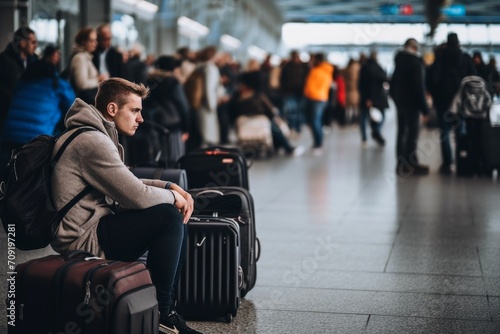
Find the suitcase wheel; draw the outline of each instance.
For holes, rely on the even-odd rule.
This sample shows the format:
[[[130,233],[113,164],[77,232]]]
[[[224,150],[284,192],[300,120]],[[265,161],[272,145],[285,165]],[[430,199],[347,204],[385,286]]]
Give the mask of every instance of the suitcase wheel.
[[[227,313],[225,317],[225,321],[228,323],[231,323],[233,318],[233,315],[231,313]]]

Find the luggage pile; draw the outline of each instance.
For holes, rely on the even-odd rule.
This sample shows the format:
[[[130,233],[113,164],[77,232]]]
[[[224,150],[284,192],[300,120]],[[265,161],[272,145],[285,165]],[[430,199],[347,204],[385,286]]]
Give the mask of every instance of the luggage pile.
[[[187,258],[177,291],[177,309],[186,319],[207,320],[216,320],[222,318],[229,323],[236,316],[241,300],[255,285],[257,274],[256,264],[260,254],[260,244],[256,235],[254,202],[249,190],[248,173],[249,163],[240,148],[211,147],[187,153],[178,160],[177,167],[187,173],[188,189],[194,200],[194,210],[189,226]]]

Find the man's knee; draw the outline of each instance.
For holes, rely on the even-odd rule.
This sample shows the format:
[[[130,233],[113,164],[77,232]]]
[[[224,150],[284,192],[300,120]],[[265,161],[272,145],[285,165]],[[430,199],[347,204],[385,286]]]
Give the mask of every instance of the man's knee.
[[[150,208],[152,216],[157,218],[159,223],[161,227],[170,231],[171,232],[173,230],[177,232],[182,233],[183,229],[183,216],[175,206],[171,204],[160,204]]]

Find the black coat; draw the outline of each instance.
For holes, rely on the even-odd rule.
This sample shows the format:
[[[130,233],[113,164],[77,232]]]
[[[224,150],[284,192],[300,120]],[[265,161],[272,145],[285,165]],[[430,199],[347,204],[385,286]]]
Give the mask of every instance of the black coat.
[[[395,69],[392,78],[390,88],[390,93],[398,108],[418,110],[427,115],[429,112],[425,97],[425,68],[422,59],[415,54],[405,51],[399,51],[395,58]]]
[[[12,43],[9,43],[4,51],[0,53],[0,129],[2,129],[10,106],[15,88],[18,81],[22,74],[25,70],[23,62],[18,53],[16,53]],[[33,55],[27,59],[27,66],[38,59]]]
[[[108,51],[105,58],[108,71],[110,77],[123,77],[123,55],[112,46]],[[93,54],[93,62],[98,71],[100,70],[100,54],[105,51],[98,48]]]
[[[427,73],[427,87],[433,98],[434,103],[437,109],[444,111],[448,110],[454,97],[460,86],[461,80],[465,77],[471,75],[478,75],[471,58],[468,54],[464,53],[458,48],[454,48],[446,46],[437,50],[435,61]]]
[[[374,107],[382,111],[389,107],[387,96],[387,94],[383,86],[384,82],[389,82],[385,72],[377,62],[373,59],[370,59],[361,67],[358,86],[360,94],[360,102],[362,107],[365,107],[367,100],[371,100]]]
[[[189,105],[182,85],[177,78],[171,75],[166,75],[157,73],[153,73],[147,80],[147,84],[151,91],[150,95],[144,102],[144,118],[152,120],[168,128],[170,131],[179,130],[186,132],[190,132],[190,116]],[[161,106],[159,114],[156,106]],[[149,115],[147,113],[154,113]]]

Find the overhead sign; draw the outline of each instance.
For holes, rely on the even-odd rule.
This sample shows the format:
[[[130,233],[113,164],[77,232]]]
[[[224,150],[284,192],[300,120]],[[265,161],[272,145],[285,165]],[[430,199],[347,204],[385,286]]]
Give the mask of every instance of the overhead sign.
[[[403,15],[407,16],[409,15],[413,15],[413,6],[410,4],[384,4],[379,7],[380,14],[385,15]]]
[[[465,5],[459,4],[453,4],[451,5],[442,9],[442,13],[447,16],[466,16],[466,9]]]

